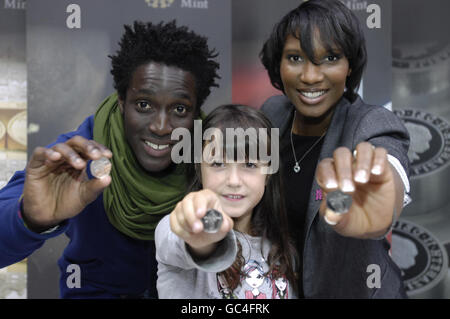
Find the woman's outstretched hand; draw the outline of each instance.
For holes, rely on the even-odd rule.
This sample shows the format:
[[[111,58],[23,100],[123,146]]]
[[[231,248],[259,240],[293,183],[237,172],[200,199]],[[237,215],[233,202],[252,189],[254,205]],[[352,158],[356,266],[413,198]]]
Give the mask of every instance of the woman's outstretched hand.
[[[384,148],[372,146],[369,142],[363,142],[357,145],[355,155],[348,148],[342,147],[335,150],[332,158],[325,158],[317,166],[316,179],[324,194],[320,208],[320,215],[324,217],[325,221],[333,227],[335,231],[344,236],[367,239],[368,238],[376,238],[384,235],[391,225],[394,217],[394,209],[396,213],[396,219],[400,214],[403,204],[403,185],[397,172],[390,164],[387,158],[387,152]],[[352,203],[348,212],[344,214],[337,214],[326,206],[327,194],[335,190],[339,190],[352,196]]]

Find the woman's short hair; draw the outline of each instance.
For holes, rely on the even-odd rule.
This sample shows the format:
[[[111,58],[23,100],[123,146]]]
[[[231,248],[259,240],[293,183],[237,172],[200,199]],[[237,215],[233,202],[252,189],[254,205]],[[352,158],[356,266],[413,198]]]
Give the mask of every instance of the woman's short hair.
[[[353,101],[356,96],[356,92],[360,84],[363,72],[367,62],[367,55],[364,36],[361,24],[353,12],[338,0],[310,0],[303,3],[283,17],[275,26],[269,38],[264,44],[260,54],[260,59],[268,72],[272,85],[276,88],[284,92],[284,89],[280,73],[280,65],[284,46],[287,36],[292,35],[301,40],[301,48],[312,62],[317,64],[314,58],[314,52],[313,37],[316,31],[319,31],[321,43],[329,52],[334,53],[334,48],[341,50],[349,62],[351,72],[346,81],[346,91],[343,95]]]

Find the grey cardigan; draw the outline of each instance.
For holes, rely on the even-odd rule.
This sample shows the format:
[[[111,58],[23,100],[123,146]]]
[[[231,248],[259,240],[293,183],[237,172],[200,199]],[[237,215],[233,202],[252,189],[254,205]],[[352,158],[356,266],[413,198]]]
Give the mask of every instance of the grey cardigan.
[[[402,298],[406,297],[399,269],[388,254],[389,244],[386,240],[364,240],[345,237],[338,234],[318,216],[320,200],[316,200],[315,194],[319,187],[315,179],[309,197],[309,202],[305,222],[305,239],[303,252],[303,290],[306,298]],[[342,145],[354,151],[357,144],[365,140],[376,146],[384,147],[388,152],[398,160],[407,173],[409,169],[409,163],[407,155],[409,144],[409,135],[401,120],[391,112],[379,106],[366,105],[359,97],[351,104],[345,97],[339,101],[334,113],[320,153],[319,160],[332,156],[334,150]],[[280,128],[280,137],[291,126],[294,107],[285,96],[273,96],[264,103],[261,109],[271,120],[274,126]],[[373,287],[371,275],[375,274],[373,269],[380,269],[380,288]]]
[[[277,286],[271,276],[272,273],[265,273],[270,269],[267,260],[271,245],[269,241],[261,242],[261,237],[254,237],[231,230],[219,244],[214,253],[207,258],[199,260],[192,256],[183,240],[173,233],[170,227],[170,216],[166,215],[159,223],[155,232],[156,258],[158,262],[158,273],[157,286],[159,298],[164,299],[203,299],[232,298],[245,299],[253,297],[252,291],[255,287],[249,286],[244,276],[240,285],[233,291],[229,291],[220,284],[217,273],[229,268],[234,262],[238,251],[237,242],[240,242],[245,263],[241,271],[249,273],[248,269],[260,269],[256,272],[260,277],[257,291],[268,299],[278,299],[280,296]],[[286,280],[286,288],[284,296],[292,300],[297,297],[290,283]]]

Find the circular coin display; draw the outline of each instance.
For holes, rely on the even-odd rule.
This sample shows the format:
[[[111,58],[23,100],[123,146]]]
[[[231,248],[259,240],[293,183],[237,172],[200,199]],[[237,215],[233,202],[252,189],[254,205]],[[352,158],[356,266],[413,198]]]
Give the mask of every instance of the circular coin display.
[[[6,128],[2,121],[0,119],[0,150],[5,148],[5,140],[6,132]]]
[[[448,270],[448,256],[444,247],[433,233],[421,226],[410,221],[400,219],[393,225],[392,244],[392,259],[397,264],[400,269],[406,292],[410,298],[441,298],[445,297],[445,280]]]
[[[405,207],[405,213],[408,215],[416,215],[429,213],[447,205],[448,201],[448,182],[450,179],[450,123],[446,121],[443,117],[419,110],[409,109],[399,109],[394,112],[403,122],[410,136],[410,144],[408,152],[408,158],[410,162],[410,169],[409,169],[412,203]]]
[[[96,178],[101,178],[106,176],[110,173],[112,166],[111,162],[105,157],[100,158],[100,159],[92,161],[90,165],[90,169],[91,175],[95,177]]]
[[[18,113],[11,118],[8,123],[7,130],[7,150],[26,150],[27,140],[27,111],[23,111]]]
[[[352,202],[352,198],[350,195],[346,194],[339,190],[335,191],[334,191],[327,194],[327,199],[326,201],[327,207],[336,213],[341,214],[347,213],[351,206]]]
[[[216,210],[212,209],[211,209],[206,212],[206,213],[204,217],[203,216],[202,221],[204,228],[204,232],[211,233],[216,233],[220,228],[222,224],[223,218],[221,213]]]

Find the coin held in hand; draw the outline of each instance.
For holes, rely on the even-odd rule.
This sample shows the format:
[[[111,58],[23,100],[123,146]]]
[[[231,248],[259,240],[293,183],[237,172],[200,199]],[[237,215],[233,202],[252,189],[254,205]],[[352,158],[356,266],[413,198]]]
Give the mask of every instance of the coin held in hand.
[[[329,209],[338,214],[344,214],[348,212],[352,204],[352,199],[351,195],[342,192],[342,191],[338,190],[334,191],[327,194],[326,204]]]
[[[205,216],[201,219],[203,224],[204,230],[202,231],[209,233],[216,233],[220,228],[222,224],[223,220],[222,214],[216,210],[215,209],[211,209],[206,212]]]
[[[97,160],[93,160],[90,164],[90,172],[92,176],[99,179],[106,176],[110,174],[110,173],[112,166],[111,162],[105,157],[101,157],[101,158]]]

